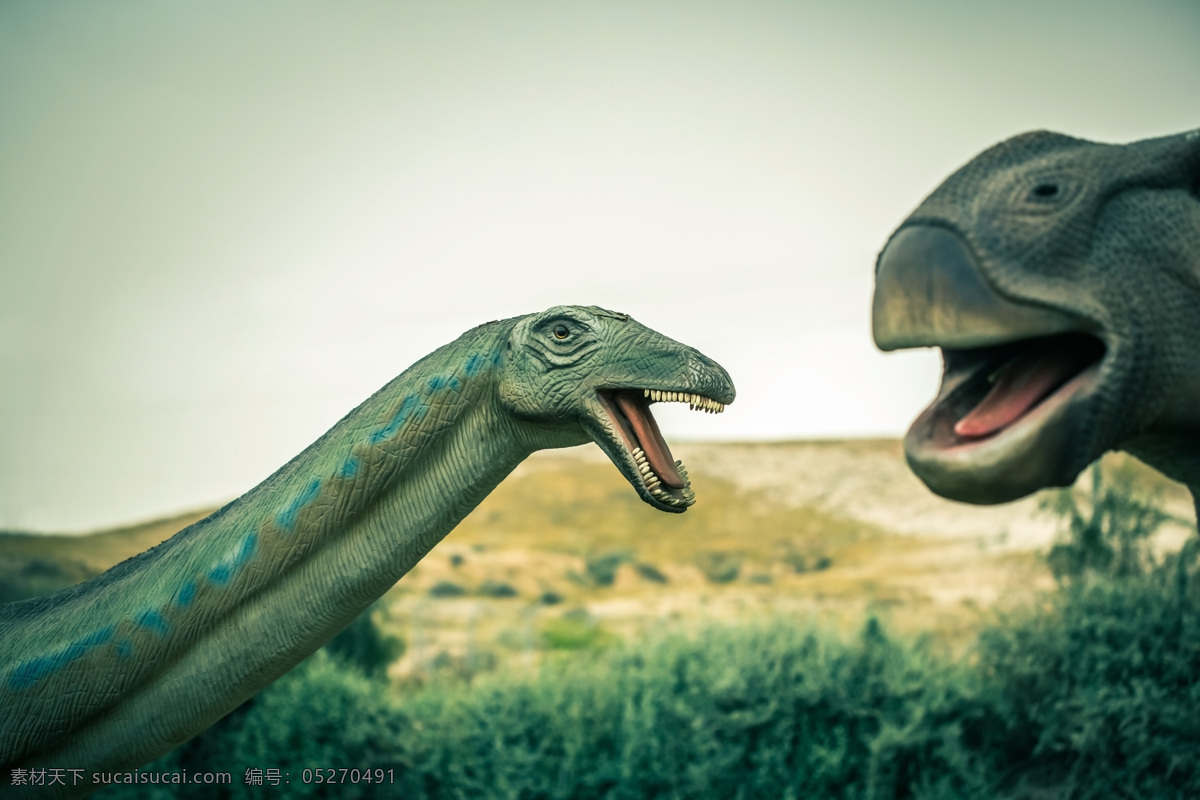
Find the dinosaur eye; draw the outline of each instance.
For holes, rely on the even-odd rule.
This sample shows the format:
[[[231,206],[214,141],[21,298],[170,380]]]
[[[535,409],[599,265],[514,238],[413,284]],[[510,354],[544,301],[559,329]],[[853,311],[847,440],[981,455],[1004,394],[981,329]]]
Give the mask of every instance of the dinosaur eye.
[[[1041,183],[1034,187],[1032,191],[1033,196],[1044,199],[1056,196],[1059,192],[1059,188],[1057,184],[1051,183]]]
[[[567,338],[570,334],[569,329],[564,325],[560,324],[554,328],[553,332],[556,338],[561,340]]]

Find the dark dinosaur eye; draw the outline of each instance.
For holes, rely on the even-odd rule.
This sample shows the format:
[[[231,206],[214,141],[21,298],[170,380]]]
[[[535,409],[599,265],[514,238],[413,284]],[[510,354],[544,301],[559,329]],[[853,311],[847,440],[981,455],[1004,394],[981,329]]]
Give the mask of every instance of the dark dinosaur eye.
[[[556,338],[560,339],[565,339],[569,336],[570,332],[566,326],[560,324],[554,328],[553,332]]]
[[[1032,190],[1032,194],[1036,197],[1045,199],[1056,196],[1059,192],[1059,188],[1057,184],[1051,183],[1040,183]]]

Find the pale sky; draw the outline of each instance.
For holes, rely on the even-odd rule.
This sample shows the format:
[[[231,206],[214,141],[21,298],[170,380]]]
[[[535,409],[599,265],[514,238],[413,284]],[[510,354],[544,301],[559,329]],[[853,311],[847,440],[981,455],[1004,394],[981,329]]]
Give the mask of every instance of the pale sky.
[[[1045,128],[1103,141],[1127,141],[1200,127],[1200,4],[1194,0],[957,2],[291,2],[0,2],[0,528],[83,530],[219,503],[250,489],[408,364],[478,323],[567,302],[619,309],[719,360],[733,375],[739,398],[721,418],[672,409],[656,413],[669,439],[734,440],[899,435],[937,388],[938,361],[933,352],[883,356],[870,344],[869,315],[873,260],[892,228],[944,177],[983,148],[1026,129]]]

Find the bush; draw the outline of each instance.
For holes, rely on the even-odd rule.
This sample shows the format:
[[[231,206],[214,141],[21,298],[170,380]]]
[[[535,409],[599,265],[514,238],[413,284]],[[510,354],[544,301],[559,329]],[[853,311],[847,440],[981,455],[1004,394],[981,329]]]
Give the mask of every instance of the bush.
[[[667,577],[656,567],[650,563],[640,562],[634,565],[634,568],[641,577],[654,583],[665,584],[669,582]]]
[[[542,641],[547,648],[558,650],[579,650],[600,647],[612,642],[613,636],[602,629],[598,622],[587,613],[585,609],[579,608],[568,611],[558,618],[549,620],[543,626],[541,632]]]
[[[441,580],[429,589],[429,596],[439,598],[460,597],[466,595],[467,591],[462,585],[449,581]]]
[[[1127,471],[1119,471],[1105,477],[1099,461],[1090,468],[1091,486],[1085,501],[1074,487],[1049,493],[1041,502],[1042,508],[1062,517],[1066,524],[1066,537],[1052,547],[1047,560],[1054,576],[1061,582],[1071,582],[1096,576],[1123,577],[1141,574],[1153,564],[1148,539],[1169,518],[1157,505],[1157,495],[1141,500],[1134,491],[1132,474]]]
[[[729,583],[737,579],[741,566],[741,557],[735,554],[720,552],[706,552],[700,554],[697,559],[698,566],[710,582],[720,584]]]
[[[1200,797],[1200,589],[1192,550],[1146,576],[1072,586],[1047,598],[1046,603],[985,632],[969,661],[952,662],[921,642],[898,642],[871,620],[851,642],[780,620],[753,627],[706,629],[694,636],[666,635],[589,654],[587,659],[550,659],[536,678],[502,673],[476,677],[473,685],[435,680],[407,697],[395,697],[321,652],[202,736],[159,761],[156,769],[233,770],[236,786],[217,794],[212,787],[185,787],[178,797],[250,797],[239,781],[246,766],[290,769],[295,793],[336,796],[584,798],[1021,798]],[[299,770],[319,764],[393,768],[396,785],[322,787],[297,785]],[[583,611],[552,621],[542,636],[552,646],[594,648],[605,634]],[[130,797],[115,786],[100,797]]]
[[[1200,586],[1194,565],[1195,544],[1145,575],[1073,585],[1050,597],[1047,606],[984,632],[979,643],[979,669],[992,682],[1007,721],[1013,785],[1019,785],[1027,778],[1056,783],[1062,797],[1200,797]]]
[[[633,556],[629,550],[618,550],[597,555],[588,558],[585,565],[588,576],[595,585],[604,587],[611,586],[614,582],[617,569],[623,564],[631,560]]]
[[[367,677],[385,677],[388,666],[403,655],[406,643],[398,637],[384,634],[372,620],[372,613],[380,608],[381,601],[377,601],[328,642],[323,648],[329,655],[363,671]]]
[[[477,590],[479,595],[495,599],[501,599],[517,597],[518,593],[516,589],[508,583],[490,580],[486,580]]]

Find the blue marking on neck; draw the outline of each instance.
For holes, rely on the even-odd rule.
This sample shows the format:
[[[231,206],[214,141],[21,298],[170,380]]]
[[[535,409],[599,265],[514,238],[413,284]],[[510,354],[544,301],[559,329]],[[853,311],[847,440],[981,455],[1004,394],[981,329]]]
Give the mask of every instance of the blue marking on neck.
[[[109,642],[115,633],[115,626],[110,624],[72,642],[50,655],[30,659],[19,664],[10,676],[8,682],[9,688],[15,690],[27,688],[71,663],[93,649]]]
[[[445,389],[458,390],[461,385],[458,379],[452,375],[438,375],[430,379],[428,385],[430,393],[434,393]]]
[[[492,359],[492,366],[499,366],[502,362],[504,354],[502,349],[498,349],[493,352]]]
[[[239,544],[233,549],[219,562],[210,569],[207,576],[208,580],[216,586],[224,586],[243,565],[253,556],[257,546],[257,533],[252,531],[245,535]]]
[[[164,617],[156,609],[146,609],[139,614],[134,618],[134,622],[138,625],[146,628],[161,636],[165,636],[170,630],[170,625]]]
[[[351,480],[356,476],[360,466],[360,460],[354,456],[349,456],[343,463],[336,476],[344,480]]]
[[[128,639],[124,639],[116,644],[117,654],[123,658],[128,658],[132,656],[134,652],[132,642]]]
[[[423,417],[428,408],[428,402],[415,394],[410,394],[404,399],[399,408],[387,424],[370,434],[369,439],[370,444],[378,444],[393,437],[410,417],[416,416],[418,420]]]
[[[175,597],[175,603],[178,608],[186,608],[190,606],[194,599],[197,589],[197,585],[195,581],[190,581],[179,589]]]
[[[474,378],[485,368],[487,361],[487,356],[480,353],[474,353],[468,359],[464,368],[464,373],[467,378]]]
[[[321,479],[313,479],[299,495],[293,499],[285,509],[278,514],[275,521],[277,526],[287,533],[294,532],[298,515],[303,508],[315,499],[319,492],[321,483]]]

